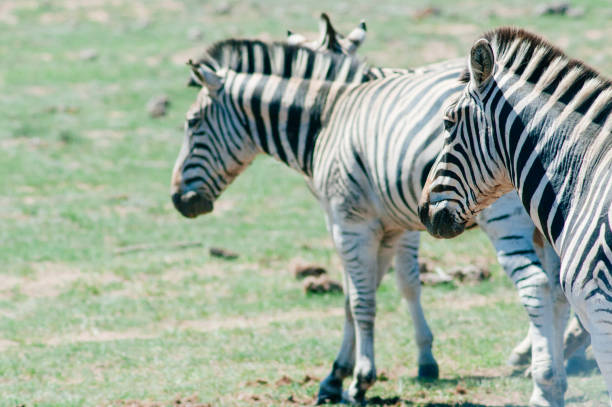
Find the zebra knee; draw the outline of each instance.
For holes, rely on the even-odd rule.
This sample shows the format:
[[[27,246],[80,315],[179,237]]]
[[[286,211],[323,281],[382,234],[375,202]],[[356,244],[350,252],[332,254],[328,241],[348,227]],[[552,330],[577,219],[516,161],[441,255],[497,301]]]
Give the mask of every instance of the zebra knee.
[[[543,270],[537,269],[525,278],[517,280],[518,293],[522,303],[526,309],[531,309],[541,308],[544,306],[552,306],[552,289],[550,279]]]

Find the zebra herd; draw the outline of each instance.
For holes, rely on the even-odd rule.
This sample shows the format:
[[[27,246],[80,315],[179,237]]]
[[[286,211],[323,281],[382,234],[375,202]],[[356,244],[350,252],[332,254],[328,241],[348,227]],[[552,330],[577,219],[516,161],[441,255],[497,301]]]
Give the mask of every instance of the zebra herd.
[[[344,268],[345,316],[343,342],[328,376],[320,384],[318,402],[364,402],[366,392],[376,380],[374,357],[374,327],[377,288],[395,255],[397,283],[413,319],[418,353],[419,376],[437,378],[438,366],[432,352],[433,337],[421,306],[417,258],[420,230],[426,229],[437,237],[452,237],[476,222],[489,236],[502,266],[515,285],[530,319],[533,389],[530,405],[562,407],[567,386],[563,361],[563,335],[570,303],[591,334],[594,351],[610,392],[612,388],[612,342],[606,340],[612,325],[612,239],[610,202],[612,198],[612,88],[610,82],[531,33],[506,27],[489,32],[473,46],[467,66],[464,60],[453,60],[411,70],[371,67],[354,55],[366,34],[364,22],[345,37],[336,32],[324,14],[320,39],[312,41],[291,32],[286,42],[267,43],[255,40],[226,40],[213,45],[198,61],[191,61],[190,84],[202,87],[187,113],[184,141],[173,171],[171,189],[173,204],[187,218],[211,212],[220,193],[262,152],[300,172],[325,211],[327,225]],[[352,375],[350,386],[343,392],[343,379]],[[548,242],[534,243],[539,230]]]

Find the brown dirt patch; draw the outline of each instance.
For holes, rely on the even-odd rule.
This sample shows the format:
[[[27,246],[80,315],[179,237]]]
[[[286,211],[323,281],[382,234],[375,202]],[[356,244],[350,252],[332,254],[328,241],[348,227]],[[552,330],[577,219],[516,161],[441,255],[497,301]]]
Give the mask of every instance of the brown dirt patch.
[[[71,343],[96,342],[107,342],[120,340],[149,339],[157,337],[158,335],[151,333],[145,333],[134,329],[120,332],[106,331],[101,331],[95,330],[83,332],[76,334],[67,335],[48,339],[45,343],[53,346]]]
[[[252,317],[244,317],[240,316],[231,318],[183,321],[178,323],[177,327],[180,329],[190,329],[202,332],[206,332],[224,329],[247,329],[260,328],[268,325],[272,323],[285,322],[307,319],[319,319],[331,316],[341,316],[345,314],[343,308],[332,308],[324,311],[318,310],[298,310],[270,315],[260,315]]]
[[[0,338],[0,352],[3,352],[14,346],[18,345],[18,343],[16,342]]]
[[[494,303],[506,303],[510,304],[515,303],[518,301],[517,295],[515,290],[500,290],[494,297],[476,294],[465,294],[465,295],[457,293],[452,297],[453,310],[466,310],[477,307],[489,306]],[[448,303],[444,301],[439,301],[426,305],[426,309],[445,309],[448,307]]]
[[[139,329],[129,329],[121,332],[98,330],[90,330],[54,337],[41,341],[46,344],[55,346],[65,344],[87,342],[106,342],[120,340],[149,339],[159,337],[164,331],[176,329],[181,330],[188,329],[200,332],[209,332],[222,329],[257,329],[265,327],[272,323],[281,322],[288,322],[305,319],[320,319],[332,316],[342,316],[344,312],[343,308],[333,308],[323,312],[319,310],[299,310],[271,315],[261,315],[251,318],[239,316],[214,319],[168,322]]]
[[[97,274],[87,274],[82,272],[79,268],[65,263],[57,262],[40,262],[28,264],[34,272],[33,276],[16,276],[6,275],[0,281],[0,296],[10,296],[12,291],[17,289],[24,295],[34,298],[43,298],[54,297],[58,295],[71,284],[79,280],[83,280],[88,283],[97,284],[107,284],[112,282],[121,281],[118,277],[111,273]]]
[[[209,403],[202,403],[198,395],[195,394],[187,397],[180,396],[176,396],[170,401],[161,402],[148,400],[118,400],[103,404],[104,406],[119,407],[163,407],[170,406],[193,407],[210,407],[213,405]]]
[[[96,10],[92,10],[87,13],[87,18],[91,21],[99,23],[104,24],[108,23],[110,19],[109,13],[107,11],[100,9]]]

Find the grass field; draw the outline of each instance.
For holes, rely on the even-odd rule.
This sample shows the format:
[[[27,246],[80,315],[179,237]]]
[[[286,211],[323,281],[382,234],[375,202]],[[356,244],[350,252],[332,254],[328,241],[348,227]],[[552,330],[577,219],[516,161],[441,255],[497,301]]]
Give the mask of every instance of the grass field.
[[[219,199],[214,214],[194,220],[183,219],[173,208],[169,198],[170,173],[182,139],[182,118],[196,91],[184,86],[188,77],[187,58],[214,41],[231,36],[282,39],[287,28],[315,34],[318,13],[328,11],[340,29],[348,32],[362,17],[367,19],[369,34],[362,53],[377,65],[407,67],[465,54],[480,32],[502,24],[516,24],[539,32],[572,54],[612,76],[612,6],[607,0],[575,1],[571,5],[585,8],[583,16],[536,16],[534,1],[521,0],[504,2],[427,0],[375,2],[365,0],[328,2],[255,1],[221,3],[191,0],[2,0],[0,7],[0,373],[0,406],[135,406],[204,404],[219,405],[299,405],[313,402],[319,380],[327,373],[340,344],[342,320],[341,295],[306,296],[287,268],[292,258],[299,257],[325,265],[339,279],[339,261],[327,236],[321,211],[300,176],[263,156]],[[377,366],[389,380],[379,381],[368,394],[379,404],[493,406],[527,404],[532,381],[520,376],[510,376],[505,361],[512,347],[526,333],[527,318],[510,283],[495,262],[491,246],[482,232],[474,231],[448,242],[423,237],[422,254],[443,266],[477,262],[493,268],[492,280],[473,286],[425,288],[423,302],[436,339],[434,350],[441,368],[441,381],[416,381],[415,347],[410,318],[402,305],[392,275],[384,281],[378,293]],[[569,378],[568,406],[605,406],[607,397],[599,373]],[[148,99],[166,93],[172,102],[166,116],[152,120],[145,110]],[[210,245],[237,251],[241,256],[232,262],[208,256]],[[440,12],[417,20],[414,12],[434,5]],[[201,30],[202,39],[189,39],[194,28]],[[194,241],[202,246],[180,246]]]

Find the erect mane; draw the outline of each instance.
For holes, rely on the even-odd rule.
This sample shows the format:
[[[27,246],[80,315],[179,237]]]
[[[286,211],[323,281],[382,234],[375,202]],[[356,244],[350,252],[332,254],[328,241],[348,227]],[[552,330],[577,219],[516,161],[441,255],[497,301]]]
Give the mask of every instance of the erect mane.
[[[209,47],[201,58],[196,61],[197,64],[205,65],[214,70],[223,68],[242,73],[259,73],[280,76],[285,78],[294,77],[334,81],[355,82],[363,82],[373,78],[369,73],[369,68],[364,61],[353,56],[320,51],[314,51],[306,47],[279,42],[270,43],[258,40],[240,39],[228,39],[216,43]]]
[[[534,58],[539,58],[539,61],[527,79],[528,82],[537,83],[552,64],[558,63],[563,65],[557,75],[563,76],[569,72],[575,70],[579,73],[578,80],[583,83],[590,79],[595,79],[604,87],[612,87],[612,82],[582,61],[568,57],[562,50],[541,37],[524,29],[513,27],[502,27],[485,33],[483,37],[489,41],[495,53],[497,63],[507,69],[511,69],[520,76]],[[551,80],[554,78],[545,78]]]

